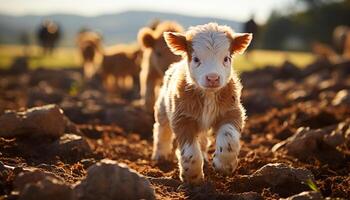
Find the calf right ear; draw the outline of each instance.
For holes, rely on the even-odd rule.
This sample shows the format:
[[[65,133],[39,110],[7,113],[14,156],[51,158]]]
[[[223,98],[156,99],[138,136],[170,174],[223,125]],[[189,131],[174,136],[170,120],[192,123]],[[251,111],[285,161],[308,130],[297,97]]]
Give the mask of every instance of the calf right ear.
[[[181,33],[169,32],[164,32],[163,35],[166,42],[168,46],[173,53],[177,55],[184,55],[186,52],[187,54],[187,42],[186,37],[185,35]]]
[[[152,48],[154,44],[155,40],[153,36],[153,30],[149,29],[151,28],[145,27],[147,28],[143,28],[139,31],[138,36],[138,40],[142,47],[147,48]]]

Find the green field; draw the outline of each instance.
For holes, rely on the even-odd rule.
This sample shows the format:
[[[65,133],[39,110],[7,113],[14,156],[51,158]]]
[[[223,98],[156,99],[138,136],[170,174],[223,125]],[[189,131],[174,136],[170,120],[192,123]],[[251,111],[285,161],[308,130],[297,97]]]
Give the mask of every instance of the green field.
[[[314,57],[310,53],[296,52],[270,51],[262,50],[255,50],[248,55],[240,55],[235,58],[234,63],[235,68],[240,71],[245,71],[263,67],[268,65],[277,66],[281,65],[286,59],[299,66],[302,67],[314,61]],[[81,61],[79,53],[77,49],[73,48],[59,48],[51,55],[46,56],[42,56],[38,47],[33,46],[28,48],[29,55],[31,56],[29,62],[30,67],[33,69],[40,67],[51,68],[56,68],[79,67]],[[23,47],[14,45],[0,45],[0,68],[8,68],[11,64],[14,58],[20,56],[24,55],[23,51]]]

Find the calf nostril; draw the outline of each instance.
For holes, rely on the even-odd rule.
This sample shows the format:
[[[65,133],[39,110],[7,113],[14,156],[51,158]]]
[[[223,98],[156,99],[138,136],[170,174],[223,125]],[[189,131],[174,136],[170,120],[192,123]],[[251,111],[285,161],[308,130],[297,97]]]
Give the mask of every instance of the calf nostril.
[[[214,82],[215,81],[219,81],[219,75],[215,74],[208,74],[206,77],[208,81]]]

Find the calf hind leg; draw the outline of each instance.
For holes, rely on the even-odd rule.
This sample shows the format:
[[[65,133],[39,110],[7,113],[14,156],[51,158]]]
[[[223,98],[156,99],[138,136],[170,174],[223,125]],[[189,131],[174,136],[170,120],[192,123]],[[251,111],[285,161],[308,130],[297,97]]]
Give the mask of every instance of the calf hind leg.
[[[174,137],[169,126],[169,122],[165,122],[159,123],[161,122],[157,122],[154,124],[153,131],[153,150],[152,159],[158,161],[167,160],[171,160],[173,157],[173,141]]]

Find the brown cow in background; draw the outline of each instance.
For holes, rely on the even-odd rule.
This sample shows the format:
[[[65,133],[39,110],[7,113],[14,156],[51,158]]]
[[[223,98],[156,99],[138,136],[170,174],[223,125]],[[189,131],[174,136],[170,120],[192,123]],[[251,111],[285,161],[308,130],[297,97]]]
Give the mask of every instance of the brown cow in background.
[[[142,51],[138,45],[134,44],[128,45],[117,45],[106,49],[103,56],[100,72],[104,86],[108,91],[114,91],[124,89],[129,89],[132,85],[137,97],[139,94],[139,89],[140,85],[139,80],[140,67],[142,55]]]
[[[147,27],[141,29],[138,34],[138,40],[143,49],[143,53],[141,66],[140,79],[141,87],[140,91],[141,97],[143,101],[144,107],[148,112],[152,113],[157,91],[162,82],[163,77],[166,70],[168,69],[169,65],[181,59],[181,56],[176,55],[171,52],[166,43],[163,34],[165,32],[171,31],[176,32],[183,32],[183,27],[177,23],[172,21],[165,21],[158,24],[154,31],[151,28]]]
[[[84,70],[84,78],[86,79],[90,79],[95,75],[98,70],[98,64],[96,60],[98,54],[102,54],[103,53],[102,46],[102,38],[100,34],[99,33],[87,30],[83,29],[85,30],[80,31],[77,37],[77,44],[80,50],[80,51],[82,58],[82,62]]]
[[[333,41],[332,45],[328,44],[325,44],[317,41],[313,42],[311,48],[312,48],[312,52],[317,56],[322,59],[326,59],[332,62],[338,62],[345,59],[350,59],[350,27],[346,26],[339,26],[334,29],[333,34]]]

